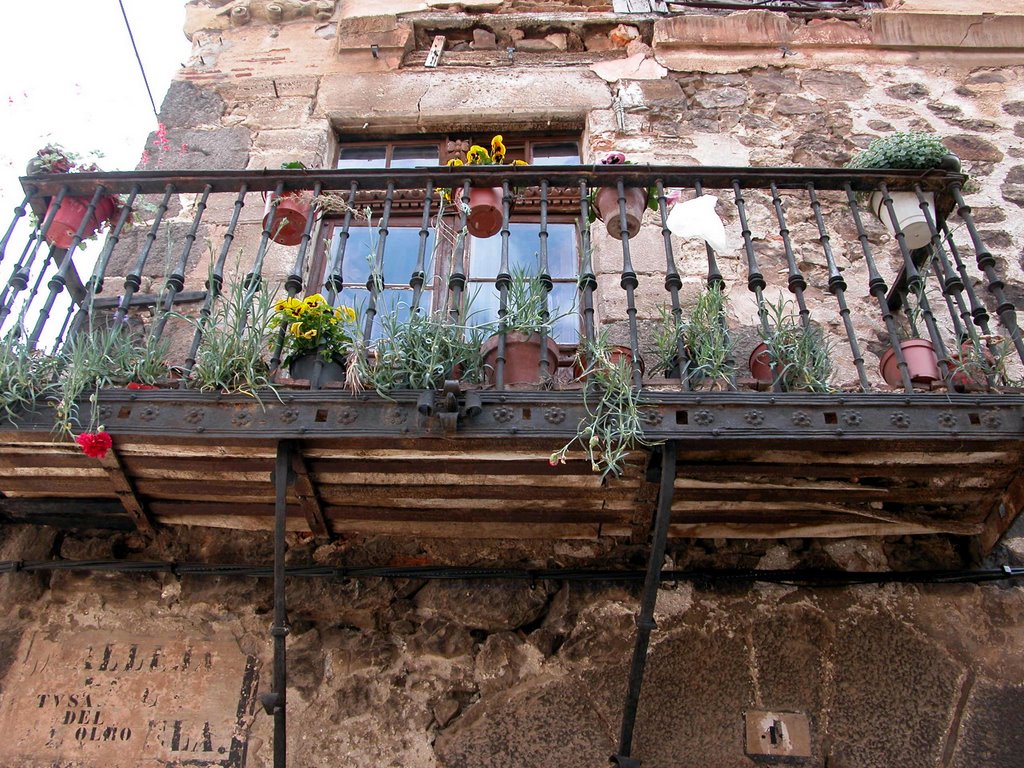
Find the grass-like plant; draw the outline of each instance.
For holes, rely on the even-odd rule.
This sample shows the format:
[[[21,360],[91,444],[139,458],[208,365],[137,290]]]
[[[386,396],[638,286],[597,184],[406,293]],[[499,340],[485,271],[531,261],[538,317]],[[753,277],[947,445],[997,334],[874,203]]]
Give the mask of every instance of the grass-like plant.
[[[831,388],[829,383],[833,370],[831,353],[832,346],[819,325],[808,323],[805,327],[799,317],[792,310],[792,304],[781,297],[776,303],[766,302],[764,308],[771,330],[763,340],[767,348],[768,361],[772,368],[774,378],[787,391],[828,392]]]
[[[227,393],[243,393],[259,400],[258,390],[267,389],[273,390],[268,362],[263,358],[268,346],[274,309],[273,292],[268,289],[264,279],[246,279],[230,283],[217,298],[210,317],[204,322],[202,318],[187,318],[192,322],[201,326],[203,333],[195,364],[190,375],[190,385],[202,391],[218,390]]]
[[[694,305],[685,316],[676,316],[663,306],[652,336],[656,368],[670,372],[680,364],[679,351],[683,347],[687,356],[685,369],[680,373],[694,383],[709,382],[714,387],[725,385],[735,376],[736,370],[731,341],[726,324],[725,305],[726,298],[721,286],[716,283],[703,289]]]
[[[563,447],[551,455],[549,463],[553,465],[564,464],[569,450],[578,443],[585,452],[594,471],[600,471],[603,479],[608,476],[617,477],[622,474],[626,457],[635,448],[654,444],[644,436],[640,410],[640,388],[634,388],[632,362],[623,356],[615,356],[606,334],[602,333],[594,342],[584,341],[578,353],[578,363],[583,369],[585,416],[579,423],[576,435]]]
[[[14,423],[26,412],[34,410],[37,404],[54,392],[56,378],[60,371],[62,359],[29,349],[18,329],[12,329],[0,342],[0,417]]]
[[[495,330],[503,329],[507,333],[517,332],[527,336],[541,332],[550,333],[554,321],[551,317],[547,305],[548,293],[539,275],[529,272],[524,266],[513,266],[510,273],[511,278],[506,289],[506,313]]]
[[[483,378],[483,361],[480,348],[486,332],[480,328],[453,322],[445,312],[427,312],[419,309],[411,312],[403,319],[397,309],[381,317],[382,337],[376,342],[374,358],[365,363],[365,379],[379,392],[384,394],[395,389],[439,389],[446,380],[457,376],[460,380],[470,383],[480,383]],[[466,301],[461,317],[468,319],[470,302]]]

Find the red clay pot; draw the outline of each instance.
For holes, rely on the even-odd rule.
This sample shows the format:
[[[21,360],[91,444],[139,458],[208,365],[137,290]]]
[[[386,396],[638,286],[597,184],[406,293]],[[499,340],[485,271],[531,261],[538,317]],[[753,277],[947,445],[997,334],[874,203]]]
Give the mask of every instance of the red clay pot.
[[[632,364],[632,352],[629,346],[617,345],[611,348],[609,356],[610,362],[614,365],[618,364],[620,360],[625,360],[628,366]],[[576,378],[582,381],[586,379],[586,370],[582,367],[578,358],[574,362],[573,372]],[[645,371],[645,364],[642,358],[638,358],[640,372],[642,376]]]
[[[612,238],[622,240],[622,235],[618,194],[617,188],[606,187],[598,190],[594,200],[598,218],[605,222],[608,233]],[[627,234],[629,238],[635,237],[639,230],[646,205],[648,195],[646,189],[638,187],[628,187],[624,189],[627,228]]]
[[[995,357],[986,345],[982,347],[984,366],[979,363],[973,353],[972,342],[966,340],[961,346],[959,353],[953,352],[951,361],[946,362],[951,375],[952,387],[958,391],[973,391],[986,390],[988,386],[988,380],[986,376],[986,369],[991,372],[995,365]],[[961,364],[961,359],[969,361]]]
[[[479,238],[488,238],[498,233],[501,229],[503,221],[503,191],[502,187],[488,188],[471,187],[469,197],[470,211],[467,218],[467,227],[470,235]]]
[[[763,342],[755,347],[751,353],[748,362],[748,366],[751,373],[754,378],[761,382],[771,383],[775,377],[772,369],[767,345]]]
[[[272,205],[276,196],[276,192],[267,192],[265,198],[266,202],[263,223],[265,229],[269,229],[271,239],[280,244],[290,246],[299,244],[309,218],[312,214],[312,199],[308,192],[302,191],[284,191],[276,208],[272,212]],[[269,219],[273,212],[273,220]]]
[[[62,202],[52,221],[45,238],[51,245],[62,248],[69,248],[87,212],[90,198],[66,197]],[[118,200],[111,196],[104,196],[98,201],[92,217],[83,234],[83,239],[90,237],[102,226],[113,218],[118,213]],[[50,208],[54,206],[55,200],[50,202]]]
[[[930,340],[917,338],[901,341],[900,346],[913,384],[929,385],[940,378],[937,356]],[[879,370],[883,378],[890,386],[897,387],[901,386],[902,381],[894,350],[890,347],[881,358]]]
[[[540,364],[542,351],[539,332],[529,336],[516,332],[510,332],[505,335],[505,359],[503,381],[504,385],[538,385],[540,377]],[[496,334],[485,341],[480,349],[484,360],[487,384],[496,384],[496,374],[498,350],[500,335]],[[558,345],[548,336],[544,353],[548,362],[548,372],[553,377],[556,373],[558,362]]]

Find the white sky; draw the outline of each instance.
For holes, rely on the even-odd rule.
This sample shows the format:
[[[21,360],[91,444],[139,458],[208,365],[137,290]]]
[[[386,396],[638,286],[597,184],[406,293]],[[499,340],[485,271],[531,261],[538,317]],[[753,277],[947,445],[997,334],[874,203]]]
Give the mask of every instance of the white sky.
[[[18,181],[30,157],[50,141],[82,155],[95,151],[103,154],[96,162],[104,171],[135,170],[148,134],[158,126],[117,0],[30,0],[26,2],[3,1],[3,35],[0,39],[0,234],[5,232],[24,193]],[[158,111],[173,74],[187,61],[192,47],[183,34],[185,0],[122,0]],[[24,244],[29,225],[22,219],[0,266],[0,285],[5,285]],[[98,247],[88,242],[74,259],[84,280],[90,269]],[[54,334],[68,302],[66,291],[59,296],[44,339]]]

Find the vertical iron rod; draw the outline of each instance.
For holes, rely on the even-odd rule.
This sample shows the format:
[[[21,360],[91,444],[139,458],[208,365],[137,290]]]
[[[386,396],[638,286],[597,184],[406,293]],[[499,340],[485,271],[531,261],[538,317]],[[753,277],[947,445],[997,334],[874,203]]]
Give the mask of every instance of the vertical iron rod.
[[[542,318],[545,322],[550,319],[549,301],[553,287],[548,258],[548,239],[549,235],[547,226],[548,208],[548,181],[543,179],[540,186],[540,205],[538,265],[538,277],[543,288],[544,292],[542,307]],[[547,344],[548,332],[546,328],[542,328],[540,333],[541,339],[541,352],[539,356],[539,376],[538,381],[544,385],[552,379],[556,372],[549,370],[550,362],[547,353]],[[507,227],[509,209],[506,208],[505,221]],[[506,196],[508,186],[506,181]]]
[[[283,441],[278,444],[274,479],[276,495],[275,505],[274,548],[274,622],[270,632],[273,638],[274,747],[273,752],[274,768],[286,768],[286,692],[287,686],[286,663],[286,638],[289,632],[286,615],[285,569],[287,496],[291,456],[291,446]]]
[[[412,289],[411,311],[416,312],[419,307],[425,282],[427,265],[426,260],[426,253],[430,232],[432,205],[432,198],[434,190],[433,179],[428,179],[425,191],[416,265],[408,283]],[[438,245],[438,241],[443,223],[443,210],[438,211],[438,223],[435,229],[435,250]],[[430,265],[431,274],[433,274],[435,267],[432,261]],[[440,204],[443,209],[443,196]]]
[[[705,242],[705,248],[707,256],[708,268],[706,283],[710,289],[717,284],[724,293],[726,286],[725,281],[718,266],[715,252],[711,245]],[[728,388],[733,391],[737,390],[736,377],[736,369],[732,346],[729,336],[727,320],[723,314],[718,318],[728,351],[725,362],[727,369],[731,371],[728,381]],[[695,198],[704,195],[702,182],[698,179],[695,183]],[[685,365],[680,369],[685,371]]]
[[[141,279],[151,250],[157,236],[157,233],[168,208],[171,197],[174,192],[173,184],[166,184],[165,192],[146,237],[146,241],[131,272],[125,277],[124,286],[124,292],[115,314],[115,320],[120,321],[124,319],[134,293],[141,287]]]
[[[207,206],[207,202],[213,186],[207,184],[197,205],[196,212],[186,237],[175,269],[166,279],[166,293],[157,313],[156,320],[149,336],[154,340],[160,340],[167,320],[167,315],[172,309],[174,300],[178,293],[184,289],[185,273],[187,268],[189,255],[196,239],[201,220]]]
[[[27,193],[20,205],[14,208],[14,216],[6,232],[0,242],[0,262],[2,262],[5,254],[8,243],[20,219],[25,216],[27,207],[31,199],[31,195]]]
[[[626,187],[623,179],[619,178],[616,185],[618,194],[620,227],[623,264],[620,279],[620,286],[626,293],[626,310],[628,322],[630,345],[632,350],[636,350],[639,344],[638,337],[637,307],[635,297],[635,292],[639,285],[638,278],[631,260],[630,243],[628,228],[625,191]],[[642,382],[638,363],[633,365],[633,385],[639,388]]]
[[[618,753],[612,757],[612,762],[623,767],[637,762],[631,760],[635,722],[638,709],[651,632],[656,626],[654,615],[660,578],[664,560],[673,500],[676,469],[676,443],[668,440],[662,447],[661,477],[657,509],[654,523],[651,548],[640,608],[637,618],[637,633],[629,676],[628,686],[621,727]]]
[[[378,229],[378,238],[376,249],[367,280],[367,288],[369,292],[369,297],[364,319],[364,338],[368,340],[372,338],[373,327],[377,311],[378,300],[382,297],[384,290],[384,263],[389,224],[395,189],[395,181],[389,181],[386,192],[384,205]],[[319,374],[319,363],[316,370]]]
[[[664,283],[665,290],[669,293],[672,328],[677,331],[682,327],[682,310],[679,295],[682,285],[682,281],[675,263],[671,240],[671,232],[667,225],[667,208],[666,197],[663,182],[659,179],[656,183],[659,216],[661,223],[662,235],[666,261],[666,275]],[[685,374],[688,367],[686,346],[681,333],[677,333],[676,364],[680,380],[680,388],[687,392],[690,388],[689,378]],[[671,371],[665,371],[665,376],[669,375]]]
[[[593,269],[590,233],[590,191],[586,180],[580,180],[579,184],[580,194],[580,214],[579,225],[582,256],[578,286],[583,326],[584,338],[589,342],[595,341],[594,298],[594,293],[597,288],[597,279]]]
[[[771,333],[763,292],[766,286],[766,282],[759,267],[751,238],[751,233],[746,214],[746,207],[739,180],[735,178],[732,183],[735,201],[741,226],[741,233],[743,238],[748,270],[747,289],[754,293],[761,327],[764,338],[768,338]],[[776,369],[773,378],[772,389],[777,392],[782,390],[781,377]],[[778,369],[778,364],[774,367]]]

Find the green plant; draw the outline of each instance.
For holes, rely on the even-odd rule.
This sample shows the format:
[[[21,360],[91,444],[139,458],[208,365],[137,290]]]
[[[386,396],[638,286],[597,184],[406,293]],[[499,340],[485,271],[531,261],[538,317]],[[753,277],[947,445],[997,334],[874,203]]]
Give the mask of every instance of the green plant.
[[[614,358],[607,335],[602,333],[594,342],[584,341],[578,353],[578,365],[583,368],[585,416],[579,422],[576,435],[562,448],[551,455],[549,461],[551,465],[564,464],[569,450],[578,442],[590,460],[592,471],[601,471],[602,479],[610,475],[617,477],[622,474],[625,460],[630,451],[640,446],[649,446],[655,444],[644,437],[642,421],[639,411],[641,391],[633,386],[633,369],[630,361],[624,357]]]
[[[483,377],[483,363],[480,348],[485,333],[480,328],[455,323],[443,312],[429,312],[414,310],[402,319],[397,308],[380,318],[384,335],[375,344],[375,356],[365,364],[365,377],[382,395],[394,389],[439,389],[445,380],[457,377],[466,382],[479,384]],[[461,317],[469,318],[468,300]]]
[[[14,423],[24,412],[34,410],[39,401],[44,399],[54,391],[56,377],[60,372],[61,358],[30,350],[17,329],[12,329],[0,342],[0,416]]]
[[[465,165],[505,165],[506,148],[501,133],[492,137],[490,150],[480,145],[472,145],[466,154],[465,164],[461,159],[453,158],[446,163],[450,168]],[[524,160],[516,160],[506,164],[519,166],[528,165]]]
[[[357,335],[355,310],[347,306],[332,307],[320,293],[302,299],[290,297],[279,300],[274,305],[274,313],[270,320],[269,329],[275,332],[284,327],[284,349],[287,353],[284,363],[288,364],[297,357],[309,354],[319,354],[324,363],[336,358],[345,359],[353,349]]]
[[[733,356],[733,350],[726,323],[725,304],[725,295],[719,283],[703,288],[694,305],[685,317],[678,317],[663,306],[652,337],[657,368],[668,372],[680,365],[679,350],[683,348],[687,357],[685,369],[680,372],[692,382],[707,381],[714,387],[725,385],[735,376],[736,368]]]
[[[555,318],[551,318],[547,306],[547,291],[543,282],[539,275],[530,273],[524,266],[516,266],[511,269],[509,282],[506,291],[506,314],[499,319],[498,327],[493,332],[503,331],[507,333],[517,332],[527,336],[541,332],[550,333]]]
[[[589,192],[588,199],[588,217],[589,223],[593,223],[597,220],[598,214],[596,197],[601,187],[592,187]],[[624,165],[633,164],[632,161],[627,160],[624,153],[618,152],[613,152],[608,154],[598,162],[603,165]],[[646,189],[646,200],[645,205],[646,209],[657,212],[659,208],[656,185]]]
[[[950,153],[937,134],[914,132],[897,132],[892,134],[874,139],[866,149],[855,154],[847,163],[845,167],[852,169],[914,169],[925,170],[939,167]]]
[[[771,329],[770,333],[763,338],[769,363],[772,369],[774,378],[787,391],[829,392],[830,388],[829,380],[832,374],[831,345],[820,327],[809,322],[805,326],[797,314],[792,313],[791,304],[780,297],[776,303],[766,302],[764,310]]]
[[[268,346],[274,309],[272,295],[263,279],[248,279],[232,282],[218,297],[210,317],[204,322],[203,318],[184,318],[201,328],[203,336],[189,382],[202,391],[217,390],[227,393],[241,393],[259,399],[259,389],[269,389],[276,394],[269,377],[269,365],[262,355]]]

